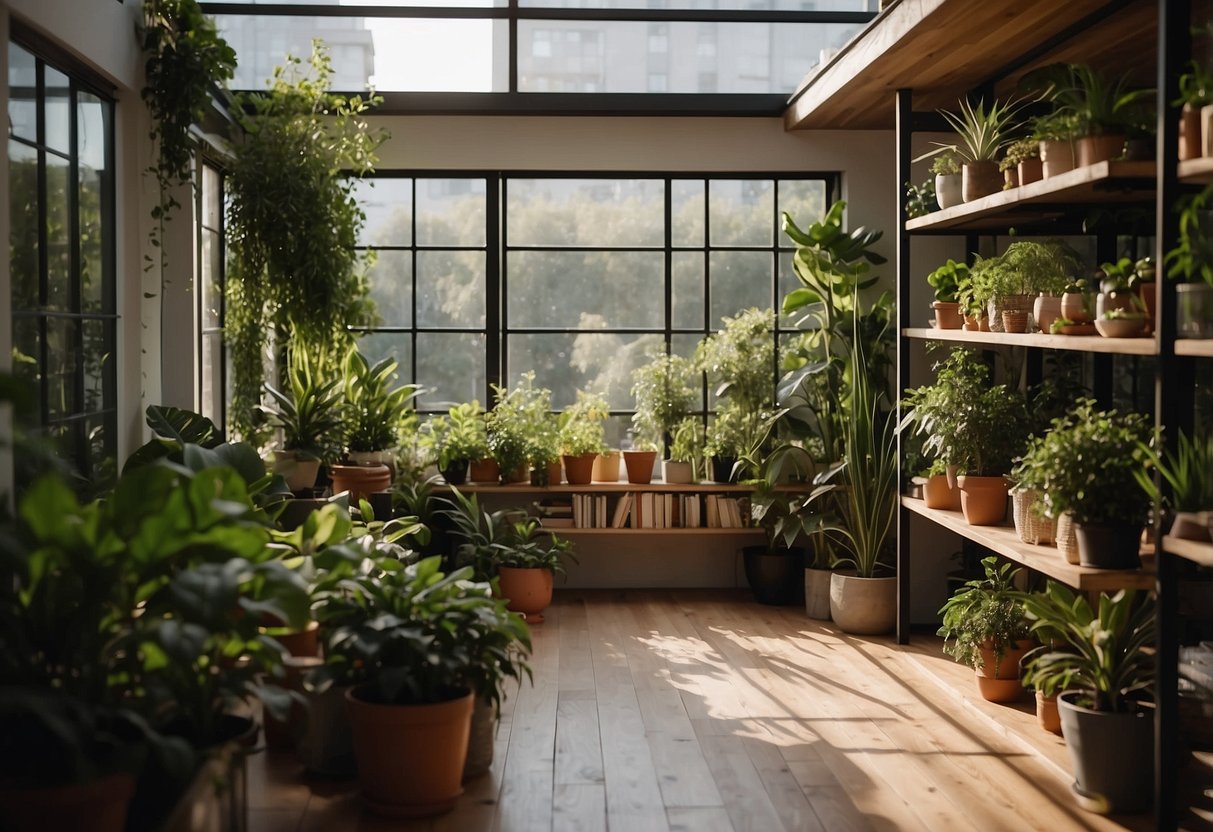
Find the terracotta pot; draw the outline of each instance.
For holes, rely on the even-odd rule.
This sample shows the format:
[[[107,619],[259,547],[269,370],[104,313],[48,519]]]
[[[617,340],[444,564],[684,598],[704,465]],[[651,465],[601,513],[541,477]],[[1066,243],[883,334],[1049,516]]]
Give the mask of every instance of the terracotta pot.
[[[592,474],[592,482],[620,482],[620,472],[621,452],[616,450],[612,450],[597,455],[593,463]]]
[[[1074,292],[1067,292],[1062,295],[1060,311],[1062,317],[1076,324],[1089,323],[1093,320],[1091,297],[1088,293]]]
[[[968,203],[989,195],[997,193],[1002,189],[1003,179],[996,162],[988,161],[983,162],[965,163],[962,167],[962,195],[964,203]]]
[[[501,472],[500,479],[502,485],[510,484],[527,483],[530,478],[530,466],[524,463],[507,472]]]
[[[690,462],[669,460],[663,460],[663,481],[668,484],[686,484],[693,483],[695,479],[694,465]]]
[[[1190,104],[1185,104],[1181,111],[1179,132],[1178,155],[1179,160],[1183,161],[1200,157],[1202,153],[1201,128],[1201,111]]]
[[[1056,521],[1056,546],[1063,557],[1069,564],[1078,565],[1080,561],[1077,542],[1076,530],[1072,515],[1064,512]]]
[[[7,832],[51,832],[55,830],[88,830],[92,832],[122,832],[126,827],[128,808],[135,789],[135,778],[129,773],[114,773],[85,783],[32,789],[0,789],[0,826]]]
[[[1109,135],[1086,136],[1079,138],[1077,145],[1078,152],[1077,156],[1078,166],[1087,166],[1110,160],[1118,159],[1124,153],[1125,139],[1124,135],[1107,134]]]
[[[1030,295],[1009,295],[997,296],[990,299],[987,305],[990,331],[1001,332],[1005,331],[1002,316],[1005,311],[1030,313],[1035,299]]]
[[[1032,641],[1024,639],[1007,648],[1000,662],[996,660],[995,652],[991,647],[981,647],[982,667],[975,670],[976,679],[980,694],[988,701],[999,702],[1008,702],[1018,700],[1024,692],[1020,679],[1019,663],[1023,656],[1032,647]]]
[[[288,488],[293,492],[310,491],[315,485],[321,463],[319,459],[302,457],[300,452],[295,450],[280,450],[274,452],[273,473],[280,474],[285,478]]]
[[[938,173],[935,178],[935,184],[936,200],[941,209],[946,209],[963,203],[963,178],[960,173],[944,175]]]
[[[586,485],[591,483],[593,479],[593,469],[597,454],[590,453],[577,456],[570,456],[566,455],[562,457],[563,465],[566,479],[569,485]]]
[[[314,657],[319,655],[319,623],[313,620],[303,630],[280,627],[269,627],[261,628],[263,633],[272,637],[292,656],[303,657]]]
[[[964,321],[963,317],[960,312],[960,303],[936,301],[932,305],[935,315],[937,327],[941,329],[960,329]]]
[[[351,506],[356,505],[358,499],[368,499],[371,493],[389,489],[392,481],[390,470],[385,464],[373,463],[366,465],[351,465],[335,464],[330,467],[333,494],[349,491]]]
[[[462,775],[463,782],[481,775],[491,769],[495,748],[495,733],[497,725],[497,710],[491,703],[476,698],[471,721],[467,758]]]
[[[1016,188],[1019,186],[1018,171],[1018,167],[1008,168],[1002,171],[1004,183],[1003,190]]]
[[[950,486],[946,475],[941,474],[931,476],[927,478],[923,488],[923,497],[926,507],[933,509],[959,511],[961,507],[961,494],[958,488]]]
[[[500,475],[499,467],[495,459],[489,458],[471,461],[469,467],[468,478],[472,483],[485,484],[494,484],[498,483]]]
[[[804,568],[804,586],[806,615],[811,619],[818,620],[830,620],[831,569]]]
[[[1033,302],[1033,317],[1037,325],[1043,333],[1048,334],[1053,321],[1061,316],[1061,306],[1062,298],[1041,293]]]
[[[1049,140],[1040,142],[1040,155],[1042,166],[1042,175],[1045,179],[1074,170],[1075,164],[1074,147],[1072,142],[1066,141]]]
[[[549,485],[557,485],[561,483],[563,476],[563,470],[561,460],[555,460],[547,463],[546,468],[547,477]]]
[[[961,508],[967,523],[971,525],[1000,525],[1005,517],[1008,488],[1006,480],[1003,476],[966,476],[959,477],[958,482],[961,493]]]
[[[1040,159],[1028,159],[1018,163],[1018,173],[1019,183],[1021,187],[1043,179],[1043,166]]]
[[[983,315],[979,321],[979,330],[985,332],[990,332],[992,329],[990,319],[988,315]]]
[[[896,624],[897,602],[897,577],[862,578],[845,571],[831,572],[830,599],[830,613],[833,620],[844,633],[870,635],[892,632]]]
[[[1056,697],[1045,697],[1041,691],[1035,691],[1037,721],[1042,730],[1058,735],[1062,733],[1060,718],[1058,708],[1058,702]]]
[[[1029,313],[1022,311],[1003,310],[1002,315],[1003,328],[1005,332],[1014,334],[1027,332],[1029,320]]]
[[[463,791],[461,781],[467,754],[475,696],[469,691],[455,699],[435,704],[411,705],[383,705],[365,701],[358,696],[358,688],[346,693],[363,801],[371,812],[388,817],[426,817],[450,811]]]
[[[550,569],[498,566],[500,596],[508,600],[507,609],[522,613],[528,623],[541,623],[544,619],[542,612],[551,604],[553,589],[553,573]]]
[[[629,450],[623,452],[623,457],[626,467],[628,483],[636,484],[647,484],[651,482],[653,471],[657,458],[657,451]]]

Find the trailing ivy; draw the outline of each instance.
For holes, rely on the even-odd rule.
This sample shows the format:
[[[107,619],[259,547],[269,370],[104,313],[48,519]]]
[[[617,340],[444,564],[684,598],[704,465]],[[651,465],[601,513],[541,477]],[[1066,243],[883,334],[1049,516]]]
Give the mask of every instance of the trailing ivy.
[[[277,68],[265,91],[237,95],[236,119],[241,133],[233,143],[229,185],[228,241],[232,259],[227,281],[228,320],[227,335],[234,380],[231,425],[241,436],[250,436],[255,428],[254,416],[263,380],[265,351],[271,332],[294,349],[307,349],[333,369],[351,341],[346,324],[371,323],[374,315],[366,277],[367,260],[353,249],[366,218],[353,195],[356,178],[373,170],[376,149],[387,133],[371,129],[363,115],[381,99],[330,94],[331,63],[327,50],[316,40],[309,62],[288,56],[286,65]]]

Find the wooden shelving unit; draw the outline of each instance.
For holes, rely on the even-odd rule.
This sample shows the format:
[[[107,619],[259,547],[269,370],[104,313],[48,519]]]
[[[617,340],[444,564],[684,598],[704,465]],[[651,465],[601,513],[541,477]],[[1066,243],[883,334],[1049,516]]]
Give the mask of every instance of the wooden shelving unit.
[[[542,531],[551,532],[563,537],[619,535],[693,536],[732,536],[750,538],[765,538],[765,530],[755,527],[733,528],[700,527],[692,528],[663,528],[659,529],[649,528],[554,528],[544,527]]]
[[[1082,336],[1051,335],[1038,332],[1023,334],[983,332],[926,327],[905,329],[902,333],[906,338],[1004,346],[1019,346],[1043,349],[1056,349],[1085,352],[1131,355],[1157,355],[1157,345],[1155,340],[1149,337],[1129,338],[1106,338],[1098,335]],[[1213,347],[1213,340],[1208,342]]]
[[[1213,358],[1213,339],[1176,339],[1174,350],[1176,354],[1181,356]]]
[[[1039,572],[1077,589],[1085,591],[1113,591],[1124,588],[1149,589],[1154,588],[1153,557],[1143,553],[1143,568],[1139,570],[1108,570],[1087,568],[1068,563],[1055,547],[1027,544],[1021,541],[1012,526],[973,526],[968,524],[961,513],[927,508],[921,500],[904,496],[901,500],[903,507],[1034,571]]]
[[[1206,567],[1213,567],[1213,543],[1207,543],[1168,536],[1163,537],[1162,545],[1165,552],[1178,556]]]
[[[754,489],[746,485],[722,483],[668,484],[661,481],[647,484],[635,484],[624,482],[596,482],[588,485],[572,485],[565,483],[541,487],[524,484],[501,485],[492,483],[467,483],[456,487],[463,493],[498,494],[521,494],[539,496],[557,494],[589,493],[612,494],[632,492],[686,493],[741,494],[752,493]],[[781,490],[793,490],[809,486],[780,486]]]
[[[1061,218],[1067,215],[1075,204],[1096,203],[1153,202],[1157,171],[1154,161],[1139,162],[1105,162],[1077,168],[1066,173],[1000,192],[907,221],[905,230],[916,233],[1006,229],[1010,227]]]
[[[1179,178],[1181,182],[1192,184],[1208,184],[1213,183],[1213,157],[1203,157],[1179,162]]]

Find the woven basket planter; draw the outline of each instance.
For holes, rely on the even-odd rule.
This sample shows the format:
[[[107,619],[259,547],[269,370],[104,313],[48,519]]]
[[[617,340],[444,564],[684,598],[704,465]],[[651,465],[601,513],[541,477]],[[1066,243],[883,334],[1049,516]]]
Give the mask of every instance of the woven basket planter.
[[[1054,519],[1040,515],[1034,508],[1039,501],[1037,491],[1017,488],[1012,491],[1014,525],[1021,540],[1025,543],[1051,545],[1057,536]]]
[[[1077,565],[1079,561],[1079,556],[1076,529],[1071,515],[1067,513],[1056,519],[1056,546],[1067,562]]]
[[[1031,314],[1035,298],[1031,295],[1011,295],[991,298],[988,303],[988,308],[990,323],[990,330],[994,332],[1003,332],[1002,312],[1006,311],[1017,312],[1025,312]]]

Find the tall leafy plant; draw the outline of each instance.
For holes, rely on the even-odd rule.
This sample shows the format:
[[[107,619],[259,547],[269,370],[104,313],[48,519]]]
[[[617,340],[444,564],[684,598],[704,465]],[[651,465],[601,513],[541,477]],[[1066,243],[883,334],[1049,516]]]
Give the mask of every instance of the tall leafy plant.
[[[315,41],[309,63],[288,56],[286,65],[277,68],[265,91],[238,95],[234,112],[240,134],[232,144],[228,240],[232,257],[227,284],[227,333],[234,379],[231,421],[236,431],[245,435],[254,429],[253,414],[261,389],[266,347],[273,332],[296,349],[311,350],[332,368],[351,342],[346,325],[370,322],[373,316],[365,275],[365,262],[354,246],[366,219],[353,194],[357,178],[373,169],[376,149],[386,135],[369,127],[364,114],[380,99],[342,96],[329,92],[332,70],[328,51]]]

